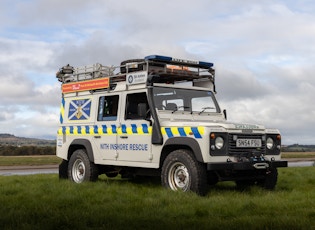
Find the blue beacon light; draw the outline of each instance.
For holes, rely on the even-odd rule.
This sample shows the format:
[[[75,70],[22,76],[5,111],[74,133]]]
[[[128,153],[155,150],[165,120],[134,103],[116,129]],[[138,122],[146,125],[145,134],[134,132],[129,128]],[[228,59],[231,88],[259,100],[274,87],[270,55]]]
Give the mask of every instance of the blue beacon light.
[[[149,55],[151,56],[146,56],[144,59],[147,61],[155,61],[164,62],[170,64],[180,64],[188,66],[193,66],[201,68],[211,68],[213,65],[213,63],[208,62],[198,61],[183,59],[174,58],[166,56],[156,55]]]

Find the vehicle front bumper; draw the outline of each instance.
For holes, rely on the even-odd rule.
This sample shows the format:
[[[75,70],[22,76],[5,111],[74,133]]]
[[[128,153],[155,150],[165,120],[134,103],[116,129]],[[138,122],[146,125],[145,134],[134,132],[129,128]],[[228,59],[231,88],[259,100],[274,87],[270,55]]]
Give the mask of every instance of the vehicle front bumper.
[[[207,171],[216,170],[255,170],[271,168],[286,167],[288,166],[288,162],[286,161],[266,161],[256,162],[252,162],[248,161],[250,162],[222,162],[208,163],[207,166]]]

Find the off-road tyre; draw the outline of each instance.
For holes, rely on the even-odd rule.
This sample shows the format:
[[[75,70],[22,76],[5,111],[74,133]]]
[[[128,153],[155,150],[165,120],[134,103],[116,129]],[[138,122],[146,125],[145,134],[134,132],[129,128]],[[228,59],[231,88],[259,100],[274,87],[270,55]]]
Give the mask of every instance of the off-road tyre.
[[[278,173],[277,168],[270,168],[269,170],[268,168],[265,178],[263,180],[259,180],[257,183],[258,185],[267,190],[274,190],[276,186],[278,177]]]
[[[94,163],[90,161],[84,149],[79,149],[75,151],[74,152],[70,158],[68,169],[68,176],[70,180],[77,183],[81,183],[85,181],[96,181],[98,177],[98,168]]]
[[[183,149],[179,149],[172,152],[168,155],[163,163],[161,175],[161,182],[164,187],[171,189],[175,191],[185,191],[183,192],[191,191],[196,193],[202,196],[206,195],[207,191],[207,176],[206,169],[205,165],[197,161],[191,152]]]
[[[59,179],[67,179],[68,177],[68,161],[64,160],[62,160],[61,164],[59,166]]]
[[[215,175],[217,174],[213,171],[208,171],[207,174],[207,179],[208,185],[213,186],[217,184],[219,180],[218,175]]]
[[[108,172],[104,174],[109,178],[113,178],[117,177],[119,173],[117,172]]]

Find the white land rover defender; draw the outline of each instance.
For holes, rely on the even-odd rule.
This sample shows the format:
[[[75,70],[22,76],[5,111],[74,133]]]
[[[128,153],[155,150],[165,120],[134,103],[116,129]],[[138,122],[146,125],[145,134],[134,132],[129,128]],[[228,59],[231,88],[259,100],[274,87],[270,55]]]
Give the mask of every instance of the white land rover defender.
[[[57,74],[57,78],[62,84],[62,97],[60,121],[57,137],[57,156],[63,159],[59,167],[59,178],[68,178],[77,183],[96,180],[100,174],[105,174],[109,177],[121,176],[126,177],[141,175],[160,176],[162,185],[173,190],[192,191],[204,196],[207,192],[207,187],[221,181],[235,181],[237,185],[246,186],[257,184],[267,189],[273,189],[277,182],[277,167],[287,167],[287,162],[280,159],[281,136],[277,129],[266,129],[264,126],[232,123],[226,121],[226,112],[221,110],[215,96],[215,73],[212,63],[180,59],[156,55],[152,55],[144,58],[124,61],[119,67],[105,66],[98,64],[74,68],[68,65],[61,68]]]

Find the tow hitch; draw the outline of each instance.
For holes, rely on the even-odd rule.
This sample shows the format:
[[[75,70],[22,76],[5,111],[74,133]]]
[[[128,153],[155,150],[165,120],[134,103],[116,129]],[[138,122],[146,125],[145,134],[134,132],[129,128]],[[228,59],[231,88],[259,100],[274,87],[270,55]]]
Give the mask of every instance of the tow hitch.
[[[257,169],[265,169],[269,167],[269,165],[270,164],[266,163],[260,162],[262,163],[257,163],[253,164],[253,167]]]

